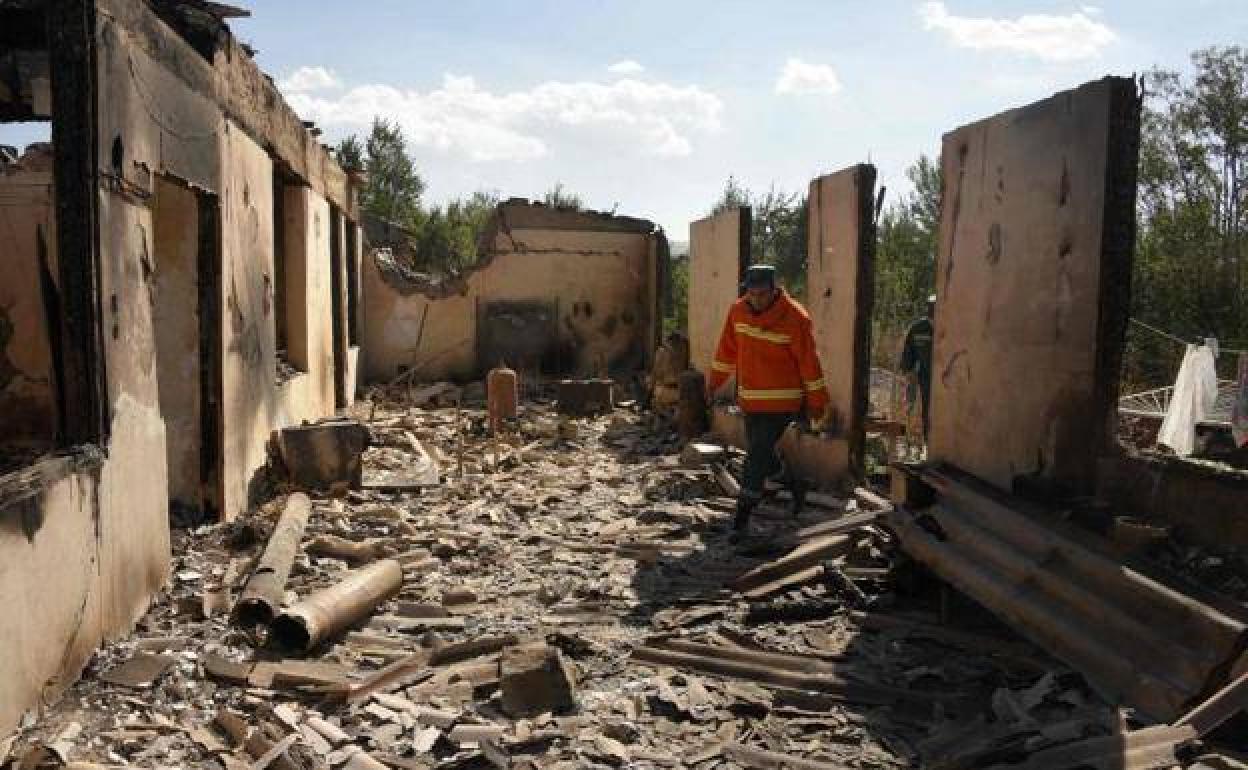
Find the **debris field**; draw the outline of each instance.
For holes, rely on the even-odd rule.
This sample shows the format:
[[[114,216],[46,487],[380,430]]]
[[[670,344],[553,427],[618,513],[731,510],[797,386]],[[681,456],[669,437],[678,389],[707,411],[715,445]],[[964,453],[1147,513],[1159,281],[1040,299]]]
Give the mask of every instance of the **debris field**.
[[[883,520],[889,503],[866,488],[838,497],[817,493],[795,518],[780,491],[759,510],[764,536],[745,549],[728,543],[738,451],[696,442],[683,446],[667,426],[627,405],[598,416],[566,418],[541,398],[525,404],[507,432],[489,436],[483,411],[459,387],[436,386],[417,395],[378,388],[352,409],[371,433],[360,489],[306,490],[275,480],[269,501],[235,521],[174,531],[174,581],[128,638],[101,648],[79,682],[41,714],[30,713],[9,749],[12,767],[248,768],[692,767],[881,768],[1076,767],[1246,767],[1230,750],[1216,752],[1179,726],[1151,725],[1097,697],[1080,675],[1019,638],[961,595],[934,590],[935,581],[901,553]],[[1148,761],[1124,765],[1122,745],[1145,745]],[[1117,765],[1098,759],[1112,743]]]

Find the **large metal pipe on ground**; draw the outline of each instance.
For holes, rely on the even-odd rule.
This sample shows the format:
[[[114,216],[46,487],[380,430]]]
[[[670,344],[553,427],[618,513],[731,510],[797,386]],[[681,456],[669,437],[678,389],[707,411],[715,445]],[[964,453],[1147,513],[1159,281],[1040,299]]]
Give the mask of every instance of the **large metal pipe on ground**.
[[[273,622],[270,629],[269,644],[282,649],[304,652],[309,651],[322,641],[346,629],[371,614],[380,604],[398,593],[403,583],[402,565],[396,560],[389,559],[376,562],[366,567],[348,572],[341,581],[309,596],[282,612]]]
[[[287,499],[283,511],[272,533],[258,565],[246,585],[233,611],[234,621],[246,628],[271,622],[282,603],[288,578],[304,532],[311,508],[311,501],[305,493],[293,493]]]

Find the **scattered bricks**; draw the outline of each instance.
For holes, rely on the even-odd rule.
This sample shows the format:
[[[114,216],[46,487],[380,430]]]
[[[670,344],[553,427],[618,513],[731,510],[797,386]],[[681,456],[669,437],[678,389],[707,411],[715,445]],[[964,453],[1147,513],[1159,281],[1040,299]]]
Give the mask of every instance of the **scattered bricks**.
[[[503,650],[499,666],[503,712],[514,718],[528,717],[547,712],[558,713],[575,707],[574,677],[557,649],[541,643],[510,647]]]
[[[287,477],[295,485],[301,488],[326,491],[345,483],[358,490],[362,476],[362,454],[370,442],[368,429],[359,421],[334,419],[282,429],[278,435],[277,442],[280,459]]]
[[[557,393],[557,411],[561,414],[575,416],[586,416],[600,414],[611,411],[613,407],[613,381],[608,379],[595,379],[593,380],[564,380],[559,382]]]

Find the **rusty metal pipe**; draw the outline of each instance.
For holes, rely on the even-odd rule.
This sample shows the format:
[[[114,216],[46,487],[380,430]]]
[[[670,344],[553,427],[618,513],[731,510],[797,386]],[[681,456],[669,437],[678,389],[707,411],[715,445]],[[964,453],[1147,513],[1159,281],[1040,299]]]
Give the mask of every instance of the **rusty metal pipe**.
[[[270,629],[269,643],[278,648],[294,651],[307,652],[324,640],[346,629],[372,613],[379,605],[399,592],[403,582],[402,566],[397,560],[389,559],[376,562],[366,567],[348,572],[341,581],[309,596],[282,612],[273,622]]]
[[[311,509],[311,501],[305,493],[293,493],[287,499],[283,511],[271,535],[263,555],[233,609],[233,618],[236,623],[246,628],[271,622],[282,603],[286,585]]]

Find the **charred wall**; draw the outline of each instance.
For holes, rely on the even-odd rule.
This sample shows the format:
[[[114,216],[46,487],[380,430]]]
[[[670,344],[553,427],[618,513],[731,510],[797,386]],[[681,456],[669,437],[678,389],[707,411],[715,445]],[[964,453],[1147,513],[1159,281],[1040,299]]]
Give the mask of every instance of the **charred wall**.
[[[658,308],[656,241],[663,237],[649,222],[605,215],[558,211],[525,203],[508,202],[500,205],[490,235],[489,249],[479,264],[466,274],[437,282],[409,273],[390,250],[374,250],[364,262],[362,280],[364,375],[369,381],[387,381],[411,367],[421,380],[460,379],[477,376],[503,360],[524,372],[585,376],[641,369],[651,356]]]
[[[749,207],[735,207],[690,224],[688,312],[690,355],[691,366],[709,377],[711,364],[720,333],[730,305],[741,295],[739,287],[744,270],[750,262],[751,211]]]
[[[955,130],[944,137],[942,160],[945,186],[938,257],[930,457],[956,466],[1010,491],[1019,477],[1032,478],[1060,493],[1092,493],[1097,458],[1108,451],[1127,312],[1134,215],[1134,177],[1139,135],[1139,103],[1132,79],[1108,78]]]
[[[53,164],[27,187],[23,223],[14,238],[21,272],[5,264],[6,291],[21,290],[22,298],[4,311],[26,339],[19,350],[6,344],[0,358],[32,382],[55,382],[40,394],[22,391],[30,415],[59,403],[57,419],[30,422],[56,436],[57,453],[0,477],[0,599],[11,611],[0,617],[0,736],[11,729],[26,709],[70,684],[100,640],[126,633],[170,574],[170,496],[198,497],[208,510],[230,515],[246,505],[272,429],[334,412],[323,383],[334,362],[323,356],[325,332],[309,321],[301,330],[310,360],[308,373],[279,385],[275,377],[271,179],[275,160],[294,172],[307,204],[298,210],[309,237],[301,289],[310,315],[327,318],[330,298],[327,198],[339,200],[351,228],[355,198],[343,175],[231,38],[209,60],[136,0],[50,0],[42,25],[49,50],[50,93],[40,97],[39,67],[12,68],[12,26],[0,25],[0,79],[8,92],[17,72],[17,98],[0,93],[9,120],[15,105],[52,114]],[[157,333],[165,312],[180,302],[198,312],[179,334],[200,344],[199,366],[182,372]],[[169,434],[196,423],[203,430],[197,446],[168,457]],[[10,429],[13,389],[0,386],[0,426]],[[200,397],[195,407],[175,404],[174,389]]]
[[[862,476],[864,464],[865,423],[868,409],[872,309],[873,305],[875,237],[874,214],[876,169],[868,164],[861,164],[811,181],[808,198],[807,307],[813,322],[817,349],[829,395],[828,437],[846,442],[848,463],[843,473]]]

